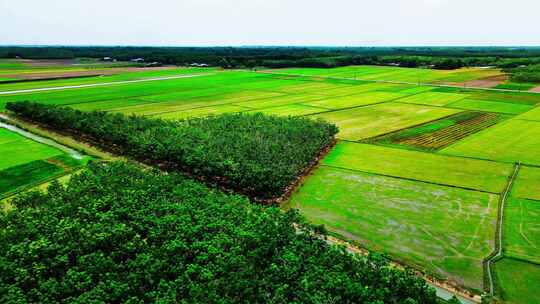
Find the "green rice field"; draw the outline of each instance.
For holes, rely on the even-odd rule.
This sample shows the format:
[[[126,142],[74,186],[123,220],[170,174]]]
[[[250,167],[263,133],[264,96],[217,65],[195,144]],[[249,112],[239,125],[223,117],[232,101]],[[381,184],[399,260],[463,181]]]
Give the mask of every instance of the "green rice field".
[[[376,175],[324,166],[317,171],[291,199],[289,207],[300,209],[308,218],[319,224],[324,224],[332,231],[365,245],[372,249],[388,253],[399,260],[425,267],[431,272],[437,275],[454,279],[461,284],[478,289],[482,289],[482,258],[490,252],[495,218],[498,195]]]
[[[537,135],[540,130],[540,122],[527,121],[516,119],[510,119],[491,128],[489,128],[477,133],[442,150],[441,153],[452,155],[478,158],[503,162],[521,162],[525,164],[540,165],[540,137]]]
[[[537,264],[533,264],[510,258],[505,258],[496,263],[496,268],[498,283],[500,288],[499,295],[503,298],[505,303],[516,304],[531,304],[540,302],[540,284],[536,284],[540,281],[540,266]]]
[[[500,71],[492,69],[467,69],[451,70],[447,71],[443,70],[417,69],[413,68],[404,68],[377,66],[353,66],[349,67],[344,67],[328,69],[307,68],[299,69],[285,69],[279,70],[280,73],[310,76],[323,76],[351,78],[366,80],[377,80],[422,83],[437,83],[460,82],[473,80],[500,75]]]
[[[507,203],[505,212],[504,239],[504,243],[505,255],[539,264],[540,264],[540,223],[538,219],[540,216],[540,202],[531,200],[512,198]]]
[[[0,127],[0,155],[3,155],[0,159],[0,170],[38,160],[50,158],[63,154],[63,152],[57,149],[41,144]]]
[[[537,303],[540,291],[526,282],[538,282],[540,273],[540,107],[540,94],[464,88],[463,83],[499,75],[501,71],[492,69],[463,69],[450,71],[368,66],[357,66],[329,69],[302,68],[255,71],[168,67],[164,69],[130,70],[103,76],[0,84],[0,111],[4,111],[6,103],[26,100],[71,107],[84,111],[104,111],[166,119],[182,119],[240,112],[287,116],[300,116],[329,121],[339,126],[338,142],[284,204],[282,208],[298,208],[308,221],[324,225],[335,235],[366,249],[385,253],[395,260],[479,294],[486,291],[486,274],[481,264],[493,251],[496,238],[498,207],[516,162],[522,163],[505,206],[503,225],[503,259],[495,263],[497,295],[508,303]],[[46,182],[79,168],[84,162],[72,162],[66,153],[0,128],[0,196]],[[6,75],[45,72],[58,73],[61,67],[35,68],[13,61],[0,61],[0,79]],[[430,86],[425,83],[457,85],[453,87]],[[67,72],[85,68],[64,67]],[[86,85],[86,87],[60,88],[58,87]],[[11,92],[11,91],[45,89],[39,91]]]
[[[36,185],[53,177],[60,176],[68,172],[73,168],[83,165],[88,159],[78,160],[58,149],[35,141],[3,128],[0,128],[0,161],[0,198],[26,187],[30,185]]]

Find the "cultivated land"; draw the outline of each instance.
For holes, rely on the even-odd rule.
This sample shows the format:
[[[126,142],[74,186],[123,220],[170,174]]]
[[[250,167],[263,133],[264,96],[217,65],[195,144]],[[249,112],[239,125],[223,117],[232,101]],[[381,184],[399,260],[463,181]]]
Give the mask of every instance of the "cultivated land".
[[[309,179],[292,199],[289,206],[300,209],[303,214],[318,224],[325,224],[330,230],[375,250],[386,252],[399,260],[424,267],[430,272],[440,276],[447,276],[460,284],[480,290],[482,286],[482,260],[491,250],[496,217],[498,195],[466,190],[420,182],[368,174],[356,171],[323,166]]]
[[[540,127],[539,94],[418,85],[413,83],[465,83],[500,75],[499,70],[471,69],[447,71],[385,67],[347,67],[332,69],[290,69],[266,71],[259,73],[238,70],[228,71],[213,69],[170,68],[158,70],[128,71],[97,77],[0,84],[0,92],[30,89],[114,82],[186,75],[195,77],[14,94],[0,95],[0,111],[7,102],[26,100],[68,106],[85,111],[96,110],[168,119],[176,119],[237,112],[303,116],[330,121],[340,126],[339,141],[285,206],[299,208],[308,220],[326,225],[331,231],[368,249],[386,252],[396,259],[475,291],[485,290],[485,275],[482,262],[494,249],[499,199],[506,186],[515,162],[523,162],[505,206],[503,244],[505,258],[495,263],[497,292],[502,299],[511,303],[537,303],[538,290],[525,283],[515,286],[514,282],[536,282],[540,271],[538,264],[538,209],[540,192],[540,161]],[[405,84],[374,82],[379,80],[409,82]],[[318,76],[363,79],[359,80],[331,79]],[[297,74],[302,76],[275,75],[269,73]],[[14,149],[28,150],[18,143]],[[45,155],[37,160],[56,157]],[[8,160],[16,163],[18,157]]]
[[[87,160],[77,160],[58,149],[37,142],[22,136],[16,133],[0,127],[0,160],[0,199],[12,194],[17,191],[46,181],[51,178],[57,177],[65,174],[69,172],[74,168],[82,165]]]
[[[282,73],[312,76],[321,76],[334,77],[353,78],[365,80],[375,80],[404,82],[421,83],[463,83],[470,81],[502,75],[500,71],[492,69],[472,69],[474,68],[444,71],[425,69],[404,68],[373,66],[354,66],[347,67],[328,69],[307,68],[301,69],[283,69],[278,71]]]
[[[500,292],[506,303],[518,304],[527,303],[540,303],[540,284],[537,283],[540,281],[540,266],[537,264],[533,264],[509,258],[505,258],[496,263],[496,270],[498,279],[498,283],[500,287]]]

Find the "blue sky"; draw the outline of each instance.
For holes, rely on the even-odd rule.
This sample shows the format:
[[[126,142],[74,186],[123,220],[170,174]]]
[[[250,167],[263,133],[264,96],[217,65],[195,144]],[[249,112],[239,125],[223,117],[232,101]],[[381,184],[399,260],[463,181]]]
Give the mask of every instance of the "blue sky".
[[[362,46],[404,45],[540,45],[540,0],[350,0],[190,0],[91,0],[0,0],[0,44],[124,45],[169,45],[173,46],[196,45],[339,45]]]

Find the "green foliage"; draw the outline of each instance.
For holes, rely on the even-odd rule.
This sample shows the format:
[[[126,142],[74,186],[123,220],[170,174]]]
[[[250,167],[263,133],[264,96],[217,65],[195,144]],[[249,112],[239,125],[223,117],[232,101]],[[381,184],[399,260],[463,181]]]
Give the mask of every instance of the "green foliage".
[[[540,83],[540,63],[535,65],[526,66],[518,68],[510,71],[513,73],[511,79],[516,82],[521,83]]]
[[[55,182],[46,193],[32,192],[21,195],[12,202],[16,209],[0,217],[0,303],[263,303],[436,303],[435,292],[422,280],[411,273],[390,267],[385,259],[377,255],[353,256],[341,248],[331,246],[314,234],[295,211],[284,213],[277,209],[250,204],[247,199],[211,190],[181,175],[147,171],[122,163],[91,163],[88,170],[73,177],[65,187]]]
[[[174,169],[179,169],[216,182],[254,197],[269,198],[279,196],[317,156],[323,148],[330,144],[338,130],[336,126],[324,122],[301,118],[266,116],[262,114],[229,114],[188,120],[176,121],[153,120],[141,117],[99,112],[86,113],[77,110],[27,102],[21,103],[9,103],[6,108],[25,118],[39,122],[60,130],[67,130],[79,135],[89,137],[106,149],[112,147],[125,154],[138,160]]]

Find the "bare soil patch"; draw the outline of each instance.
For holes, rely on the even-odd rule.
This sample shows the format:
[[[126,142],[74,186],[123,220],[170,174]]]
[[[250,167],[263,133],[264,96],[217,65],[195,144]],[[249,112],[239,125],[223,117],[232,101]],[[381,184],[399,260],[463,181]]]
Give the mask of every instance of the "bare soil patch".
[[[15,78],[25,80],[63,79],[68,78],[97,76],[114,75],[123,72],[157,71],[174,69],[178,67],[168,66],[162,67],[124,67],[101,69],[92,69],[77,71],[55,71],[43,72],[10,74],[8,75],[3,75],[3,77],[10,78]]]
[[[470,87],[485,88],[492,88],[507,81],[509,76],[505,75],[495,75],[497,76],[492,76],[480,79],[473,80],[462,82],[455,82],[447,83],[451,85],[462,86]]]
[[[29,66],[38,67],[59,66],[67,66],[75,64],[77,62],[73,59],[41,59],[37,60],[31,59],[21,59],[16,61],[18,61],[18,62],[29,65]]]
[[[533,88],[528,91],[533,92],[540,93],[540,86],[537,86]]]

